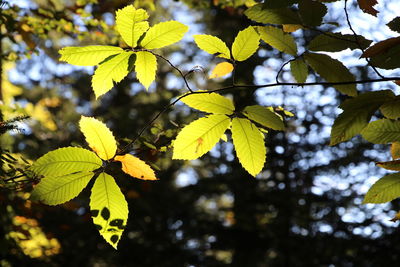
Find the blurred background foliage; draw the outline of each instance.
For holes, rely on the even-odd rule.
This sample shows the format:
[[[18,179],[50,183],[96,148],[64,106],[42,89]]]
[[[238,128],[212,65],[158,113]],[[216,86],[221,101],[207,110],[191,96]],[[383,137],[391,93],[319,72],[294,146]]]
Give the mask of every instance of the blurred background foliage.
[[[87,146],[77,126],[80,115],[93,116],[107,123],[116,136],[121,147],[136,137],[141,128],[161,109],[182,92],[184,84],[167,63],[161,61],[156,81],[147,93],[131,74],[97,102],[89,85],[93,68],[71,66],[58,62],[58,50],[64,46],[105,45],[124,45],[114,31],[114,11],[129,4],[148,9],[152,23],[174,19],[189,25],[191,30],[182,43],[163,51],[163,55],[186,72],[200,65],[207,73],[218,61],[197,49],[190,35],[197,33],[213,34],[230,44],[237,32],[251,24],[242,12],[257,1],[249,0],[184,0],[180,1],[164,0],[114,1],[92,0],[44,0],[4,1],[0,3],[1,106],[0,169],[0,266],[290,266],[381,266],[398,263],[400,237],[397,223],[389,221],[398,207],[398,202],[382,205],[361,205],[363,194],[382,171],[375,168],[374,161],[390,158],[386,147],[369,144],[358,138],[334,147],[328,147],[330,129],[342,98],[333,88],[318,86],[304,88],[292,87],[252,90],[235,90],[228,92],[238,107],[256,104],[283,106],[297,115],[287,121],[287,132],[271,132],[267,137],[268,155],[265,170],[255,179],[245,172],[236,160],[230,143],[221,143],[202,159],[189,162],[172,161],[168,145],[180,128],[202,114],[179,105],[162,115],[151,129],[135,143],[134,154],[150,163],[158,172],[159,182],[148,182],[131,179],[117,168],[112,172],[128,201],[130,210],[128,225],[117,251],[104,242],[91,222],[88,206],[88,188],[75,199],[63,205],[54,207],[31,202],[28,195],[37,179],[25,170],[32,161],[51,150],[70,145]],[[258,53],[237,68],[237,83],[273,82],[285,56],[264,44]],[[195,89],[208,89],[227,84],[224,80],[208,81],[202,73],[195,72],[188,78]],[[357,78],[369,77],[369,73],[351,52],[344,55],[349,61]],[[330,7],[327,21],[343,23],[342,0]],[[309,41],[317,32],[299,30],[295,35],[300,44]],[[384,14],[387,1],[382,1],[379,7]],[[290,82],[291,77],[284,70],[282,78]],[[352,16],[358,15],[355,4],[350,10]],[[357,88],[362,91],[371,89],[366,85]],[[335,25],[325,25],[325,30],[332,30]]]

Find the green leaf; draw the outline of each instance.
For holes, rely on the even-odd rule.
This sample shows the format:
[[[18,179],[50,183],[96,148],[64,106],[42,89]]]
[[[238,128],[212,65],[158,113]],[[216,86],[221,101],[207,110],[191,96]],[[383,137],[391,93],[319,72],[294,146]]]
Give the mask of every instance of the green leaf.
[[[292,5],[298,1],[295,0],[269,0],[264,2],[262,8],[265,9],[274,9],[287,7]]]
[[[42,178],[38,185],[34,189],[31,195],[31,200],[38,200],[46,204],[51,205],[56,205],[61,204],[70,200],[76,197],[87,185],[94,174],[93,172],[80,172],[58,176],[49,176]]]
[[[330,145],[335,145],[341,142],[347,141],[362,131],[362,129],[366,127],[371,117],[374,113],[379,107],[383,103],[389,99],[393,99],[394,95],[391,90],[383,90],[379,91],[369,92],[361,94],[354,98],[346,100],[340,107],[345,111],[336,118],[332,128],[331,135]]]
[[[298,83],[303,83],[306,81],[308,74],[308,67],[304,61],[304,60],[299,58],[290,62],[290,66],[291,72],[293,76]]]
[[[207,117],[201,118],[191,123],[182,129],[174,142],[173,159],[177,159],[192,160],[200,157],[212,149],[222,136],[230,124],[230,118],[224,115],[210,115]]]
[[[181,101],[192,108],[205,112],[209,113],[230,115],[234,113],[235,108],[232,100],[231,100],[216,93],[203,93],[199,94],[190,94],[185,97],[181,99]]]
[[[396,119],[400,118],[400,98],[399,96],[394,99],[386,102],[380,107],[380,110],[385,117],[391,119]]]
[[[363,36],[357,35],[357,39],[353,34],[330,33],[322,34],[317,36],[310,42],[308,46],[309,50],[314,51],[319,51],[336,52],[344,50],[349,48],[352,50],[360,48],[357,42],[360,44],[363,49],[367,48],[371,43],[372,41],[367,39]]]
[[[152,53],[144,51],[141,51],[136,53],[135,70],[137,74],[137,77],[141,84],[148,90],[148,89],[151,84],[155,79],[157,67],[157,59]]]
[[[399,159],[400,157],[400,142],[393,142],[391,146],[391,154],[393,159]]]
[[[121,192],[113,177],[103,172],[97,178],[93,186],[90,198],[90,209],[92,214],[92,218],[95,225],[104,239],[116,249],[121,236],[126,226],[128,217],[128,205],[123,194]]]
[[[250,119],[262,125],[262,126],[276,130],[284,130],[285,126],[281,117],[266,107],[261,106],[257,105],[251,105],[253,106],[248,106],[244,108],[243,114]]]
[[[251,7],[243,13],[250,19],[257,22],[267,24],[280,24],[278,25],[285,24],[302,24],[297,14],[288,8],[268,9],[263,9],[263,4],[258,4]]]
[[[250,26],[245,29],[239,32],[234,41],[232,45],[232,55],[235,60],[239,61],[243,61],[247,59],[255,53],[259,46],[260,37],[253,27],[251,26]]]
[[[100,158],[94,153],[88,150],[82,148],[74,147],[66,147],[64,148],[60,148],[47,153],[34,162],[32,166],[31,165],[31,170],[37,174],[45,177],[50,176],[56,177],[77,172],[83,172],[92,171],[102,166],[102,162]]]
[[[328,82],[349,82],[356,81],[354,77],[348,69],[339,61],[330,57],[330,56],[324,54],[306,53],[304,57],[306,61],[312,68],[312,69]],[[356,84],[350,84],[348,85],[334,85],[333,87],[342,93],[351,96],[357,96]]]
[[[317,26],[321,25],[324,16],[326,15],[327,11],[327,7],[323,4],[319,2],[308,0],[301,0],[303,1],[299,1],[299,13],[302,19],[303,23],[304,24],[310,26]]]
[[[285,33],[282,29],[271,26],[266,26],[264,27],[257,27],[257,29],[260,35],[261,39],[271,46],[277,49],[282,52],[293,55],[297,55],[297,46],[295,42],[293,37],[289,34]]]
[[[243,168],[253,176],[256,176],[263,168],[265,163],[266,157],[266,150],[263,135],[257,127],[247,119],[239,118],[233,118],[232,123],[232,127],[231,129],[233,142],[236,152],[236,154]]]
[[[396,17],[393,19],[388,23],[386,25],[393,31],[400,33],[400,17]]]
[[[380,119],[370,123],[363,129],[361,133],[363,138],[372,143],[379,144],[384,144],[393,142],[400,141],[400,121],[393,121],[386,119]]]
[[[390,170],[400,171],[400,160],[392,160],[394,161],[380,162],[376,162],[376,164],[377,166],[385,169]]]
[[[400,196],[400,173],[396,173],[385,176],[379,180],[370,188],[365,197],[362,204],[371,203],[383,203],[388,202]]]
[[[179,41],[183,38],[184,34],[189,30],[188,26],[176,21],[170,21],[166,22],[162,22],[155,25],[149,29],[140,43],[142,47],[148,49],[152,49],[161,48],[170,45]]]
[[[199,48],[206,52],[210,54],[217,54],[217,57],[221,57],[223,58],[230,59],[230,51],[225,42],[224,42],[220,39],[217,37],[210,35],[201,34],[201,35],[193,35],[195,42]]]
[[[119,54],[119,53],[123,52],[123,49],[119,47],[109,46],[87,46],[85,47],[66,47],[62,48],[59,52],[61,56],[60,60],[68,63],[73,65],[82,66],[93,66],[97,65],[107,58],[113,55]]]
[[[109,91],[113,86],[113,82],[119,82],[128,75],[129,71],[129,57],[134,53],[130,51],[126,52],[124,51],[105,62],[102,63],[96,70],[92,78],[92,86],[95,94],[97,98]]]
[[[149,28],[149,24],[146,20],[150,17],[144,9],[136,9],[131,5],[130,5],[116,11],[116,27],[118,31],[124,40],[128,45],[132,47],[136,47],[139,39]]]

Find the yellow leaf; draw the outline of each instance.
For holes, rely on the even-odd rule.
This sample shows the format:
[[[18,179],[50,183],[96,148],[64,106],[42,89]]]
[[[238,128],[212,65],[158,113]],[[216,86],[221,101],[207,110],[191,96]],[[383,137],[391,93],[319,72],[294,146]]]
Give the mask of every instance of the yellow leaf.
[[[259,35],[252,26],[250,26],[245,29],[239,32],[234,41],[232,45],[232,55],[235,60],[239,61],[243,61],[247,59],[254,54],[257,50],[259,46],[260,37]]]
[[[89,146],[100,158],[106,160],[111,159],[115,155],[117,148],[116,141],[112,133],[105,124],[95,118],[82,116],[79,123],[80,129],[84,135]]]
[[[149,52],[143,51],[136,52],[135,70],[137,74],[137,77],[141,84],[148,90],[148,89],[151,84],[155,79],[156,72],[157,68],[157,64],[156,57],[152,54]]]
[[[223,62],[218,64],[217,64],[215,68],[213,70],[209,78],[211,79],[215,78],[222,77],[232,72],[234,68],[234,67],[231,63],[227,62]]]
[[[122,164],[122,170],[126,173],[133,177],[140,179],[147,180],[157,180],[157,179],[154,172],[149,165],[148,166],[145,162],[134,156],[129,154],[125,154],[125,155],[115,157],[115,161],[120,161]]]
[[[392,158],[396,160],[396,159],[400,159],[400,142],[393,142],[391,146],[391,152]]]

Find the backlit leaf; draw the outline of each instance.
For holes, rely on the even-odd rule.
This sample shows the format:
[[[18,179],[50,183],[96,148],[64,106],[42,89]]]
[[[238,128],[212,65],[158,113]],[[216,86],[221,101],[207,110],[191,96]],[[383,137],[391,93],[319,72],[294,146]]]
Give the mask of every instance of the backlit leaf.
[[[312,68],[312,69],[328,82],[349,82],[356,81],[354,77],[348,69],[339,61],[330,57],[330,56],[324,54],[308,53],[304,55],[306,61]],[[334,85],[333,87],[342,93],[351,96],[357,96],[356,84],[350,84],[348,85]]]
[[[257,29],[259,33],[262,40],[271,46],[277,49],[282,52],[293,55],[297,55],[297,46],[295,42],[293,37],[289,34],[285,33],[282,29],[276,27],[270,26],[267,26],[263,27],[258,27]]]
[[[61,204],[70,200],[76,197],[87,185],[94,174],[93,172],[79,172],[75,173],[57,176],[49,176],[42,178],[37,186],[35,186],[33,191],[31,195],[31,200],[38,200],[46,204],[51,205],[56,205]]]
[[[392,160],[394,161],[380,162],[376,162],[376,164],[377,166],[385,169],[390,170],[400,171],[400,160]]]
[[[161,48],[170,45],[179,41],[183,38],[184,34],[188,31],[188,26],[176,21],[168,21],[166,22],[162,22],[155,25],[149,29],[140,43],[144,48],[148,49],[152,49]]]
[[[102,63],[96,70],[92,78],[92,86],[95,94],[97,98],[107,92],[114,86],[113,82],[119,82],[128,75],[129,71],[129,58],[134,52],[126,52],[124,51],[105,62]]]
[[[265,23],[274,24],[302,24],[297,14],[288,8],[267,9],[263,9],[262,4],[258,4],[251,7],[243,13],[250,19],[257,22],[267,24]]]
[[[87,46],[85,47],[66,47],[62,48],[59,52],[61,56],[60,61],[64,61],[70,64],[80,66],[93,66],[97,65],[107,58],[113,55],[119,54],[119,53],[123,52],[123,49],[119,47],[109,46]]]
[[[289,33],[294,32],[300,29],[302,29],[302,25],[296,24],[283,24],[282,27],[283,31]]]
[[[317,36],[310,42],[308,46],[309,50],[316,51],[338,52],[349,48],[352,50],[359,49],[358,42],[364,50],[366,48],[371,44],[372,40],[367,40],[365,37],[358,35],[356,40],[354,35],[350,34],[332,33],[326,34],[321,34]]]
[[[393,31],[400,33],[400,17],[396,17],[388,23],[386,25]]]
[[[243,61],[247,59],[254,54],[257,50],[259,46],[260,37],[253,27],[251,26],[250,26],[245,29],[239,32],[234,41],[232,45],[232,55],[235,60],[239,61]]]
[[[248,106],[244,108],[243,114],[250,119],[262,125],[262,126],[276,130],[284,130],[285,126],[283,122],[281,117],[274,112],[265,107],[257,105],[251,105],[253,106]]]
[[[379,42],[373,45],[366,50],[364,52],[361,57],[370,57],[370,58],[375,56],[382,55],[386,53],[391,49],[400,45],[400,37],[394,37]]]
[[[216,93],[202,93],[200,94],[191,94],[181,99],[181,101],[192,108],[205,112],[210,113],[232,115],[235,109],[233,101]]]
[[[136,9],[131,5],[130,5],[116,11],[116,27],[118,31],[121,35],[124,40],[129,46],[133,47],[137,47],[137,42],[142,35],[148,30],[149,26],[147,20],[149,16],[144,9]]]
[[[364,204],[369,203],[383,203],[388,202],[400,196],[400,173],[396,173],[385,176],[379,180],[370,188],[365,197],[363,201]]]
[[[377,0],[357,0],[359,6],[361,10],[365,13],[367,13],[376,17],[378,12],[373,6],[374,6],[378,3]]]
[[[233,143],[236,151],[236,154],[243,168],[253,176],[256,176],[263,168],[265,163],[266,157],[266,150],[263,135],[257,127],[247,119],[239,118],[233,118],[231,127]]]
[[[197,159],[212,149],[222,136],[230,124],[230,118],[224,115],[210,115],[207,117],[201,118],[191,123],[182,129],[174,142],[173,159],[183,159],[188,160]]]
[[[193,35],[195,42],[199,48],[210,54],[217,54],[218,57],[227,58],[225,59],[230,59],[230,51],[226,44],[222,40],[217,37],[210,35],[201,34],[201,35]]]
[[[211,79],[216,78],[222,77],[232,72],[234,68],[234,67],[231,63],[227,62],[222,62],[218,64],[217,64],[215,68],[213,70],[209,78]]]
[[[115,157],[115,161],[120,161],[122,164],[122,170],[126,173],[133,177],[144,180],[157,180],[157,179],[154,172],[150,166],[145,163],[145,162],[134,156],[129,154],[124,154],[126,155],[117,156]]]
[[[393,142],[391,146],[391,154],[393,159],[399,159],[400,157],[400,142]]]
[[[157,68],[157,61],[156,56],[155,56],[149,52],[143,51],[136,52],[135,70],[137,74],[137,77],[141,84],[148,90],[148,89],[151,84],[155,79],[156,72]]]
[[[361,133],[363,138],[372,143],[379,144],[384,144],[393,142],[400,141],[400,121],[393,121],[386,119],[380,119],[370,123],[363,129]]]
[[[90,202],[90,208],[92,215],[93,222],[96,227],[105,240],[116,249],[119,241],[127,223],[128,215],[128,206],[124,196],[120,190],[113,177],[103,172],[97,178],[91,191]]]
[[[319,2],[315,1],[307,0],[301,0],[303,1],[299,1],[299,13],[302,19],[303,23],[309,26],[317,26],[321,25],[324,16],[326,15],[327,11],[327,7],[323,4]]]
[[[396,98],[390,101],[385,102],[380,108],[380,110],[385,117],[391,119],[396,119],[400,118],[400,97],[396,97]]]
[[[111,158],[115,155],[117,148],[116,141],[112,133],[105,124],[95,118],[82,116],[79,123],[80,129],[84,135],[89,146],[101,159],[107,160]]]
[[[306,81],[308,74],[308,67],[304,61],[304,60],[299,58],[290,62],[290,66],[291,72],[293,76],[298,83],[303,83]]]
[[[92,171],[101,167],[102,166],[102,162],[100,158],[96,156],[96,154],[88,150],[82,148],[74,147],[63,147],[65,148],[60,148],[47,153],[34,162],[31,168],[32,171],[41,176],[48,177],[56,177],[77,172],[85,172]]]

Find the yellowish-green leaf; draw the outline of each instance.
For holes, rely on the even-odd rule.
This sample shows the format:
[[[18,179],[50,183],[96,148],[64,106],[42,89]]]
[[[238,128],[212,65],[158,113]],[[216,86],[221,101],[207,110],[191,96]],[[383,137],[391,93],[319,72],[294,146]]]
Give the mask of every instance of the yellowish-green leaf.
[[[128,206],[124,196],[120,190],[113,177],[105,173],[101,173],[97,178],[92,189],[90,199],[90,208],[94,224],[104,239],[116,249],[119,241],[127,223],[128,215]]]
[[[126,155],[117,156],[115,157],[115,161],[120,161],[122,164],[122,170],[126,173],[133,177],[144,180],[157,180],[157,179],[154,172],[150,166],[145,163],[145,162],[134,156],[129,154],[124,154]]]
[[[383,203],[388,202],[396,198],[400,197],[400,173],[396,173],[385,176],[379,180],[370,188],[365,197],[363,201],[364,204],[369,203]]]
[[[126,52],[124,51],[105,62],[102,63],[96,70],[92,78],[92,86],[95,94],[97,98],[109,91],[113,86],[113,82],[119,82],[128,75],[129,71],[129,57],[134,53],[130,51]]]
[[[85,172],[92,171],[102,166],[102,161],[92,152],[88,150],[82,148],[74,147],[67,147],[63,148],[60,148],[47,153],[34,162],[30,169],[39,176],[50,177],[56,177],[77,172]]]
[[[215,54],[219,57],[230,59],[230,51],[226,44],[222,40],[217,37],[210,35],[201,34],[201,35],[193,35],[195,42],[199,48],[210,54]]]
[[[257,27],[258,31],[260,35],[261,39],[274,48],[275,48],[280,51],[288,54],[295,55],[297,54],[297,46],[295,42],[293,37],[289,34],[285,33],[282,29],[276,27],[270,26],[266,26],[264,27]]]
[[[400,121],[393,121],[386,119],[380,119],[370,123],[363,129],[361,133],[363,138],[372,143],[379,144],[384,144],[393,142],[400,141]]]
[[[182,98],[181,101],[192,108],[205,112],[209,113],[230,115],[234,113],[235,108],[232,100],[231,100],[216,93],[202,93],[200,94],[190,94]]]
[[[256,176],[263,168],[265,163],[266,157],[266,147],[265,147],[263,135],[257,127],[247,119],[239,118],[233,118],[231,127],[233,143],[236,151],[236,154],[241,164],[252,176]]]
[[[253,106],[248,106],[244,108],[243,114],[250,119],[262,125],[262,126],[276,130],[284,130],[285,126],[281,117],[266,107],[261,106],[257,105],[251,105]]]
[[[377,166],[385,169],[390,170],[400,171],[400,160],[392,160],[394,161],[380,162],[376,162],[376,164]]]
[[[191,123],[182,129],[179,133],[174,143],[173,155],[173,159],[182,159],[189,160],[196,159],[200,157],[204,154],[211,150],[220,139],[230,124],[230,118],[224,115],[210,115],[210,116],[199,119]]]
[[[97,65],[107,58],[113,55],[119,54],[119,53],[123,52],[123,49],[119,47],[109,46],[87,46],[85,47],[68,47],[62,48],[59,52],[61,56],[60,60],[68,63],[73,65],[82,66],[93,66]]]
[[[400,98],[399,96],[394,99],[390,101],[385,102],[380,108],[380,110],[385,117],[391,119],[396,119],[400,118]]]
[[[324,79],[329,82],[351,82],[356,81],[354,77],[348,69],[339,61],[330,57],[330,56],[324,54],[308,53],[303,56],[307,62],[312,68],[316,72]],[[349,84],[347,85],[334,85],[333,87],[342,93],[351,96],[357,96],[356,84]]]
[[[232,45],[232,55],[235,60],[239,61],[243,61],[247,59],[254,54],[257,50],[259,46],[260,37],[253,27],[251,26],[250,26],[245,29],[239,32],[234,41]]]
[[[38,200],[46,204],[51,205],[56,205],[61,204],[70,200],[76,197],[87,185],[94,174],[93,172],[80,172],[58,176],[50,176],[42,178],[38,185],[34,189],[31,195],[31,200]]]
[[[132,47],[136,47],[139,39],[148,29],[149,27],[147,20],[149,16],[144,9],[136,9],[131,5],[130,5],[116,11],[116,27],[118,31],[121,35],[124,40],[128,45]]]
[[[105,124],[95,118],[82,116],[79,123],[80,129],[84,135],[89,146],[92,150],[96,152],[99,157],[105,160],[111,159],[115,155],[117,148],[116,141],[112,133]]]
[[[299,58],[290,62],[290,66],[291,72],[295,79],[298,83],[303,83],[306,81],[308,74],[308,67],[304,61],[304,60]]]
[[[180,22],[174,21],[168,21],[166,22],[162,22],[155,25],[149,29],[140,43],[144,48],[148,49],[152,49],[161,48],[170,45],[179,41],[183,38],[184,34],[188,31],[188,27]]]
[[[213,70],[209,78],[211,79],[216,78],[222,77],[232,72],[234,68],[234,67],[231,63],[227,62],[222,62],[218,64],[217,64],[215,68]]]
[[[137,74],[137,77],[141,84],[148,90],[148,89],[151,84],[155,79],[156,72],[157,68],[157,62],[156,58],[152,53],[144,51],[136,52],[135,70]]]
[[[257,4],[246,10],[244,14],[250,19],[257,22],[267,24],[300,24],[302,23],[297,14],[288,8],[263,9],[263,4]]]
[[[393,159],[399,159],[400,157],[400,142],[393,142],[391,146],[391,154]]]

